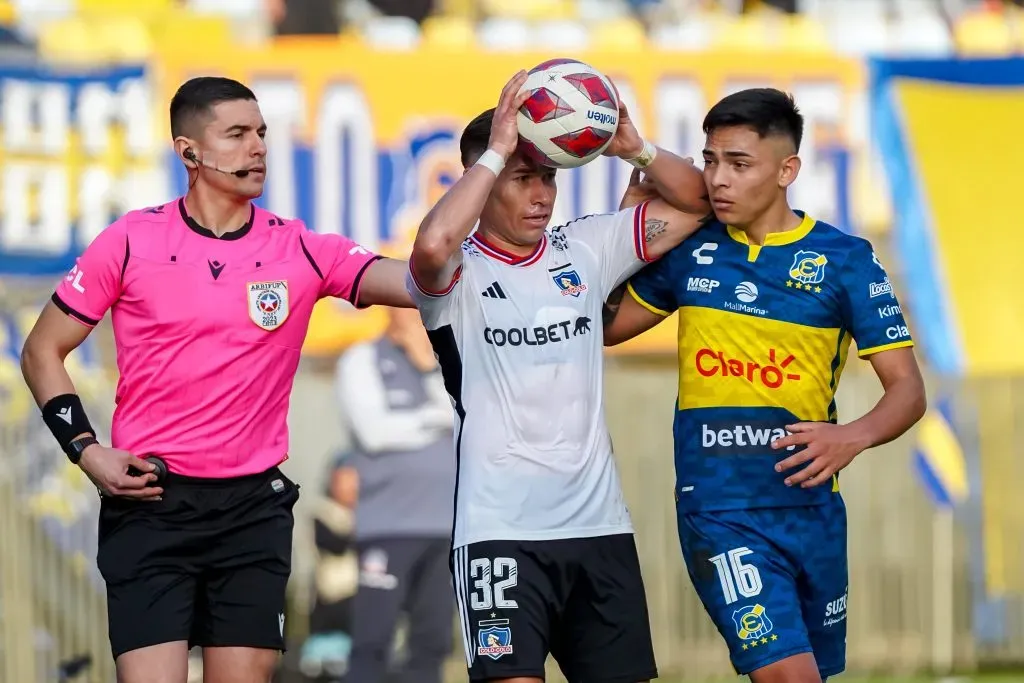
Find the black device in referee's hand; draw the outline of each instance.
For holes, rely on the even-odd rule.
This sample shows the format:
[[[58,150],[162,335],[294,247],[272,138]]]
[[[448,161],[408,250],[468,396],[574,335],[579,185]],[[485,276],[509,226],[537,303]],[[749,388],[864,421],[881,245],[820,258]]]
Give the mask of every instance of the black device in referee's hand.
[[[156,480],[151,485],[155,486],[159,485],[165,480],[168,470],[166,463],[158,457],[154,456],[149,456],[144,458],[148,462],[153,464],[156,468],[152,473],[156,475]],[[142,476],[147,473],[141,471],[133,466],[130,466],[126,472],[131,476]]]

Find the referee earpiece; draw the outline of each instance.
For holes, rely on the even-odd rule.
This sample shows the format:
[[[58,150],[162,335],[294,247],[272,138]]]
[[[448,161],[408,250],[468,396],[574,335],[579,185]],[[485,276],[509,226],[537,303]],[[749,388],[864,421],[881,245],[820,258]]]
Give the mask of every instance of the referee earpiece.
[[[199,170],[200,162],[196,154],[191,147],[187,147],[182,151],[182,156],[186,161],[186,166],[192,169]],[[190,164],[187,162],[193,162]]]

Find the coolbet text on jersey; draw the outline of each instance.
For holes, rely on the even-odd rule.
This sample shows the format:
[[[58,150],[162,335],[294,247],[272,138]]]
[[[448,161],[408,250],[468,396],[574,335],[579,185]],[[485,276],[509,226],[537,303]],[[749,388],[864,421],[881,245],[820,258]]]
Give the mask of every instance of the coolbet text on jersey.
[[[90,245],[53,295],[54,304],[83,324],[93,326],[111,309],[119,373],[111,444],[141,457],[154,454],[164,459],[173,473],[199,477],[234,477],[267,471],[287,458],[287,414],[289,396],[315,301],[326,296],[342,297],[357,305],[361,275],[377,257],[345,237],[313,233],[298,220],[285,220],[256,207],[244,228],[218,238],[187,215],[182,198],[161,206],[130,212],[103,231]]]
[[[784,426],[798,422],[839,420],[834,395],[853,339],[861,356],[912,345],[911,336],[885,271],[868,242],[802,214],[802,223],[793,230],[769,234],[763,246],[750,244],[743,232],[719,223],[710,224],[631,280],[628,292],[647,309],[664,316],[679,310],[679,389],[674,424],[677,508],[682,549],[692,581],[707,610],[729,646],[734,666],[742,675],[795,654],[812,651],[823,678],[845,669],[847,582],[846,515],[837,480],[809,489],[785,486],[786,473],[776,473],[773,466],[793,453],[772,451],[770,443],[785,434]]]

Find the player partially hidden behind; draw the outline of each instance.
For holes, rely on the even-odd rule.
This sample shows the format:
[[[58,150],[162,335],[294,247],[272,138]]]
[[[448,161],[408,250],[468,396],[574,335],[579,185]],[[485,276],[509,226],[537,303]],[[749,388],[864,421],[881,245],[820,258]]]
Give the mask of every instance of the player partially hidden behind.
[[[614,214],[591,216],[547,231],[556,195],[555,170],[534,165],[517,152],[516,112],[526,98],[516,95],[527,76],[522,71],[505,86],[496,109],[483,113],[467,126],[460,141],[465,174],[426,216],[419,229],[410,263],[413,291],[458,417],[456,440],[458,470],[452,564],[458,608],[471,681],[543,681],[545,658],[551,652],[571,683],[635,683],[656,677],[644,588],[629,516],[624,504],[603,412],[602,304],[619,283],[695,231],[708,210],[701,174],[688,162],[643,141],[621,109],[618,130],[606,153],[644,167],[663,197]]]
[[[707,610],[729,646],[734,667],[757,683],[813,683],[845,670],[847,583],[846,515],[837,476],[860,452],[899,437],[923,415],[926,397],[906,324],[886,273],[867,242],[790,208],[785,194],[800,170],[799,147],[804,122],[790,97],[774,89],[754,89],[730,95],[712,108],[705,119],[704,178],[719,222],[713,223],[631,279],[620,309],[605,331],[609,346],[632,338],[679,310],[679,394],[674,426],[678,525],[688,572]],[[872,412],[840,426],[834,396],[852,338],[880,378],[885,393]]]
[[[254,94],[241,83],[221,78],[196,78],[182,85],[170,104],[170,121],[175,153],[188,171],[189,189],[186,196],[160,206],[129,212],[97,236],[56,291],[26,341],[21,361],[25,378],[56,440],[102,491],[97,565],[106,583],[110,641],[120,683],[185,683],[189,644],[203,647],[206,683],[267,683],[284,644],[285,596],[292,554],[293,507],[300,493],[278,467],[288,454],[287,405],[313,306],[320,297],[343,297],[357,305],[413,305],[404,288],[406,263],[381,259],[344,237],[312,233],[299,221],[278,217],[251,204],[263,191],[266,166],[265,124]],[[110,310],[119,372],[110,448],[99,444],[63,362]],[[150,454],[165,460],[171,474],[157,486]]]

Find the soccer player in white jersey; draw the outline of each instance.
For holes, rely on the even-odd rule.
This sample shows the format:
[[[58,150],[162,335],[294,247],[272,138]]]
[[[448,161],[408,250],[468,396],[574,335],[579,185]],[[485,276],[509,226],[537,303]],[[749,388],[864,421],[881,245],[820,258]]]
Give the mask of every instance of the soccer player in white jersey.
[[[521,71],[504,87],[497,106],[469,123],[460,141],[465,174],[430,211],[419,228],[410,263],[410,288],[429,334],[458,417],[456,436],[458,464],[452,567],[471,681],[542,682],[546,657],[551,652],[570,683],[637,683],[657,677],[644,590],[630,519],[622,495],[603,412],[602,304],[613,288],[697,230],[709,209],[701,174],[688,162],[641,139],[623,107],[616,136],[606,152],[643,168],[661,196],[619,213],[590,216],[547,230],[556,195],[555,170],[536,165],[517,152],[516,113],[526,96],[517,94],[527,76]]]

